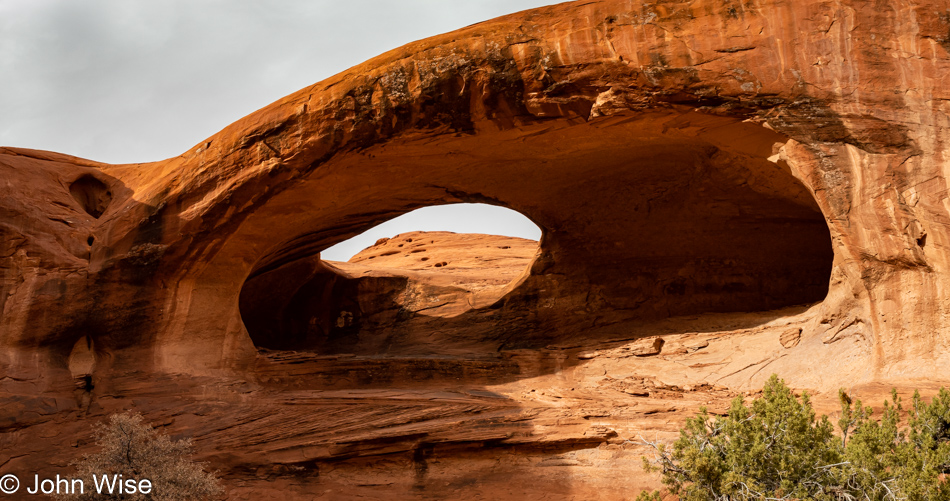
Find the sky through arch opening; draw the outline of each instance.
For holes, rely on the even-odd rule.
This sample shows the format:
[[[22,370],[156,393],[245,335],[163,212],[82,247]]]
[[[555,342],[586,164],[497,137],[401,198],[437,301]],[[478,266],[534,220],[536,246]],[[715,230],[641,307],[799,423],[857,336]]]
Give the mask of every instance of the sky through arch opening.
[[[322,259],[330,261],[347,261],[361,251],[371,246],[380,239],[414,231],[434,231],[460,233],[473,233],[521,238],[538,241],[541,236],[541,229],[529,219],[516,211],[504,207],[480,203],[460,203],[454,204],[423,207],[402,215],[372,228],[361,234],[332,246],[321,253]]]

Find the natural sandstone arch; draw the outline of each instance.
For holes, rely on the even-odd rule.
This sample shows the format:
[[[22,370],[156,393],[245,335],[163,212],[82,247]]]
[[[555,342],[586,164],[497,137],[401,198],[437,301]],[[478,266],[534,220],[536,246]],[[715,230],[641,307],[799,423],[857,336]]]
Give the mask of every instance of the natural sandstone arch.
[[[258,261],[296,237],[300,247],[318,248],[379,220],[423,204],[468,200],[497,200],[535,218],[549,233],[535,270],[538,310],[521,318],[542,332],[562,323],[550,311],[570,312],[568,326],[605,320],[585,310],[649,313],[634,290],[655,287],[648,278],[628,289],[610,276],[570,277],[589,256],[571,255],[573,233],[591,221],[559,217],[524,189],[546,176],[562,185],[547,197],[596,190],[616,175],[632,188],[661,185],[663,172],[681,180],[690,172],[667,167],[696,165],[699,157],[718,167],[738,165],[749,177],[709,183],[785,200],[781,216],[792,219],[809,204],[807,193],[772,185],[768,169],[786,169],[813,194],[829,227],[836,255],[830,294],[802,336],[815,341],[801,347],[822,358],[842,349],[836,340],[848,337],[854,359],[873,360],[867,379],[892,370],[905,374],[929,371],[948,352],[946,315],[945,163],[939,153],[946,142],[946,23],[936,3],[869,9],[857,4],[808,4],[807,8],[777,3],[736,6],[722,2],[642,4],[608,1],[559,5],[499,19],[399,48],[291,95],[235,123],[175,159],[143,165],[109,166],[47,153],[5,150],[14,161],[74,170],[75,176],[49,188],[51,194],[92,169],[117,187],[108,211],[96,220],[82,218],[82,231],[54,225],[43,242],[27,235],[62,209],[20,204],[8,232],[47,258],[48,269],[79,266],[90,280],[37,275],[27,288],[7,281],[9,313],[4,316],[5,339],[27,340],[44,352],[74,321],[36,322],[52,296],[101,333],[97,348],[134,348],[156,369],[199,373],[242,370],[257,356],[241,323],[237,303],[240,286]],[[739,288],[743,281],[699,286],[689,299],[654,302],[656,315],[732,308],[714,289]],[[382,201],[355,173],[417,183],[411,194],[399,185]],[[517,167],[485,178],[477,167],[488,153]],[[622,253],[607,250],[625,239],[602,239],[606,269],[626,265]],[[653,170],[621,169],[622,157],[661,166]],[[894,94],[892,84],[913,76],[914,92]],[[45,358],[16,355],[7,364],[43,365]],[[887,291],[916,290],[910,302]],[[883,33],[861,31],[862,26],[888,26]],[[665,282],[665,292],[692,289]],[[123,314],[105,316],[102,303]],[[918,331],[933,337],[917,343]],[[745,239],[755,231],[737,231]]]
[[[707,386],[693,394],[706,397],[755,387],[773,371],[795,386],[834,393],[843,384],[940,381],[950,360],[950,209],[947,184],[950,137],[950,22],[944,2],[740,2],[721,0],[638,2],[576,2],[515,14],[407,45],[290,95],[233,124],[178,157],[148,164],[108,165],[49,152],[0,147],[0,407],[9,469],[39,472],[78,444],[73,440],[90,415],[136,406],[156,421],[198,436],[201,448],[248,486],[247,500],[291,486],[307,500],[340,486],[319,463],[333,461],[336,481],[396,479],[393,490],[365,489],[355,495],[391,498],[431,486],[432,497],[458,498],[439,486],[493,483],[499,493],[514,485],[549,486],[553,496],[618,499],[652,484],[612,468],[621,461],[546,465],[554,439],[560,452],[608,445],[629,422],[631,406],[612,414],[614,401],[645,393],[644,380],[669,369]],[[389,351],[356,346],[359,356],[263,353],[255,347],[241,319],[240,290],[248,277],[271,260],[293,263],[378,222],[420,206],[459,201],[489,201],[526,213],[546,231],[529,277],[499,303],[443,323],[405,331]],[[708,341],[643,359],[616,344],[659,333],[671,342],[708,335]],[[97,179],[113,198],[98,216],[69,190],[83,175]],[[749,315],[744,324],[727,321],[734,313],[822,299],[816,306]],[[70,355],[86,336],[95,356],[88,380]],[[636,402],[647,431],[674,416]],[[462,461],[426,464],[427,456],[456,460],[476,450],[487,470]],[[406,460],[381,473],[375,460],[400,456]],[[91,383],[77,391],[73,373]],[[834,253],[828,281],[828,235]],[[555,395],[536,397],[531,384]]]
[[[355,330],[338,349],[344,352],[373,353],[385,344],[390,353],[451,350],[456,342],[472,344],[472,336],[508,346],[538,346],[580,333],[595,340],[598,326],[624,321],[716,312],[766,310],[821,301],[827,292],[832,254],[826,223],[808,191],[782,167],[765,159],[781,137],[756,125],[676,111],[604,121],[597,126],[568,122],[543,124],[547,135],[532,137],[529,130],[489,132],[434,141],[425,138],[428,162],[414,143],[401,141],[381,148],[369,147],[350,164],[328,166],[323,186],[305,183],[275,196],[246,220],[234,249],[269,248],[253,269],[283,269],[283,275],[275,274],[266,288],[299,290],[299,280],[314,272],[312,295],[335,289],[334,301],[349,297],[346,309],[356,309],[356,281],[343,286],[341,277],[314,261],[314,253],[338,240],[329,235],[351,233],[417,206],[467,198],[489,200],[521,211],[544,228],[538,259],[525,282],[497,304],[456,319],[437,323],[389,320],[377,328],[387,331],[386,340],[360,348]],[[406,284],[374,277],[365,294],[396,297]],[[440,343],[413,343],[412,339],[431,340],[432,329],[446,333]],[[457,152],[451,166],[441,160],[438,151]],[[705,135],[681,132],[691,126],[714,132]],[[493,146],[489,151],[479,152],[487,134]],[[374,308],[393,309],[374,300],[366,299]],[[382,334],[362,331],[362,338],[376,339]],[[661,127],[675,128],[676,133],[650,132]],[[375,186],[364,179],[387,179]],[[552,154],[552,147],[574,142]],[[391,329],[401,332],[394,341]]]
[[[659,184],[647,174],[645,182],[626,182],[625,175],[612,175],[609,182],[572,199],[550,194],[566,187],[541,181],[531,187],[531,197],[563,231],[571,219],[583,219],[584,226],[570,229],[569,248],[553,246],[554,237],[546,236],[538,254],[545,255],[546,267],[518,281],[500,304],[493,295],[470,306],[480,309],[451,322],[420,319],[400,305],[410,283],[403,276],[352,277],[320,262],[308,240],[295,237],[256,265],[241,293],[241,315],[258,347],[306,349],[305,333],[337,340],[329,350],[376,354],[382,345],[391,353],[420,347],[405,346],[393,332],[405,330],[403,338],[431,339],[428,331],[452,329],[504,341],[498,331],[512,328],[507,317],[538,313],[538,290],[549,286],[549,275],[560,276],[558,287],[595,298],[576,306],[608,323],[632,318],[647,320],[678,315],[722,311],[756,311],[817,302],[825,297],[831,266],[831,245],[823,218],[803,187],[779,167],[763,162],[755,167],[738,167],[739,157],[727,157],[729,164],[713,165],[708,158],[695,157],[692,164],[678,157],[664,164],[667,182]],[[499,327],[477,334],[473,324],[487,309]],[[523,339],[536,338],[543,325],[522,322],[514,335]],[[496,161],[489,156],[483,163],[507,171],[516,162]],[[577,328],[588,329],[586,337],[597,338],[593,323],[585,319]],[[545,343],[576,329],[565,325],[560,333],[541,337]],[[745,189],[730,184],[740,179],[753,179],[754,187]],[[565,312],[559,310],[545,320],[564,322]],[[421,183],[409,181],[404,189],[411,194]],[[323,234],[321,227],[302,231],[306,234]],[[616,315],[610,307],[628,310],[626,315]],[[381,199],[387,195],[381,191],[370,198]],[[626,174],[639,181],[644,174]],[[437,345],[449,350],[451,341]],[[359,327],[365,315],[368,327]],[[591,162],[585,169],[601,168]],[[575,172],[583,169],[564,163]],[[626,194],[639,189],[639,197]],[[490,177],[485,166],[478,171]],[[308,219],[298,212],[298,222]],[[564,300],[555,296],[547,301]]]

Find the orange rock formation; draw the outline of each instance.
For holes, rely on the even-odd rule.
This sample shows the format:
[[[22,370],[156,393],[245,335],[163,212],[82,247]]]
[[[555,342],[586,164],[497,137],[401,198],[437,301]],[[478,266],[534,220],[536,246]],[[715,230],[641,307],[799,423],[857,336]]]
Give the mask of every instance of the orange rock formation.
[[[677,0],[645,3],[607,0],[568,3],[515,14],[401,47],[284,98],[234,123],[176,158],[148,164],[108,165],[50,152],[2,147],[0,158],[0,472],[67,471],[67,461],[89,450],[90,424],[110,413],[132,408],[173,433],[195,437],[202,458],[221,471],[231,499],[260,499],[275,491],[288,498],[623,499],[657,480],[640,472],[637,436],[668,436],[699,405],[721,406],[731,395],[756,387],[774,371],[797,387],[825,391],[847,386],[868,392],[939,384],[950,361],[950,289],[947,176],[950,135],[950,11],[944,1],[880,2]],[[320,262],[320,250],[416,207],[464,201],[494,203],[516,209],[540,225],[544,235],[526,273],[499,294],[443,282],[426,269],[396,273]]]

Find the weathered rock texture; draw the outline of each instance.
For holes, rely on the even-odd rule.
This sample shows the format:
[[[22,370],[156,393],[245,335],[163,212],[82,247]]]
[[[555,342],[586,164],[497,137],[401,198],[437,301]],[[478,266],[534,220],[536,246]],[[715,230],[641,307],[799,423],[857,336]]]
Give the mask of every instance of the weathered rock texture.
[[[292,497],[622,499],[656,480],[638,473],[637,434],[668,433],[698,404],[721,401],[777,372],[796,386],[821,390],[931,384],[950,363],[950,203],[946,192],[950,136],[950,9],[945,0],[874,2],[675,0],[648,3],[608,0],[564,4],[507,16],[393,50],[253,113],[176,158],[148,164],[107,165],[54,153],[0,148],[0,428],[0,470],[22,472],[59,468],[87,448],[90,423],[115,410],[134,409],[177,434],[195,436],[202,456],[223,472],[233,499],[258,499],[272,488]],[[318,261],[318,251],[420,205],[484,201],[516,209],[540,225],[544,235],[527,275],[498,300],[448,316],[426,316],[396,301],[410,281],[381,276],[349,277]],[[320,310],[313,337],[292,322],[271,330],[264,320],[275,311],[308,311]],[[385,322],[330,332],[363,299]],[[665,341],[655,349],[639,340],[652,335]]]

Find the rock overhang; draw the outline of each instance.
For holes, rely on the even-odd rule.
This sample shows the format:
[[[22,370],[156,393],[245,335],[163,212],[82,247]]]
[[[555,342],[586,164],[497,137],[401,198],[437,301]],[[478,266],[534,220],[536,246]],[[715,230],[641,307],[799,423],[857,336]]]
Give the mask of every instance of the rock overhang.
[[[345,376],[362,388],[386,387],[425,372],[439,388],[467,376],[477,386],[530,377],[539,386],[580,366],[596,371],[675,370],[688,361],[691,375],[739,387],[752,387],[774,370],[799,387],[836,390],[841,384],[938,377],[949,359],[946,145],[950,143],[950,70],[943,3],[928,0],[904,9],[895,4],[681,2],[638,3],[606,1],[569,3],[510,16],[401,47],[253,113],[176,158],[150,164],[111,166],[48,152],[2,149],[3,193],[0,300],[0,388],[30,411],[9,419],[24,430],[57,413],[46,399],[73,398],[68,353],[86,335],[96,355],[90,393],[107,406],[143,389],[155,397],[147,413],[188,394],[203,416],[206,394],[188,388],[195,381],[226,382],[202,387],[224,400],[254,407],[240,392],[282,392]],[[537,335],[512,338],[493,332],[500,317],[469,318],[468,335],[502,343],[491,364],[446,357],[415,366],[413,362],[261,355],[246,333],[239,306],[240,287],[261,263],[285,250],[312,254],[377,222],[419,206],[466,200],[497,202],[527,215],[546,231],[531,275],[492,312],[514,313],[504,327]],[[626,321],[675,314],[677,308],[700,324],[664,323],[660,331],[687,339],[703,329],[731,334],[681,346],[685,359],[662,365],[679,347],[671,336],[668,355],[629,362],[626,354],[573,356],[591,324],[621,338],[646,334]],[[749,269],[759,278],[792,277],[815,261],[825,265],[807,301],[825,300],[810,309],[767,311],[742,325],[711,311],[732,309],[746,286]],[[217,434],[216,424],[203,426],[215,443],[231,443],[240,457],[293,462],[334,456],[333,436],[311,448],[312,438],[283,433],[273,440],[236,445]],[[97,219],[69,192],[69,183],[91,174],[111,191],[112,200]],[[253,412],[320,420],[319,406],[291,412],[285,402],[265,401]],[[485,423],[490,440],[532,440],[530,432]],[[414,434],[366,451],[422,450]],[[703,278],[704,263],[685,266],[700,251],[722,262],[716,275]],[[686,278],[628,280],[633,255],[655,276]],[[667,259],[697,234],[694,254]],[[371,176],[383,178],[393,194],[367,182]],[[24,456],[40,465],[55,453]],[[560,416],[547,431],[566,433]],[[747,249],[733,264],[728,249]],[[531,186],[547,186],[544,196],[532,196]],[[640,294],[660,301],[623,302]],[[727,364],[710,355],[728,350]],[[492,165],[492,157],[508,163],[509,170]],[[667,198],[650,199],[662,185]]]
[[[613,309],[623,311],[622,317],[656,318],[716,311],[756,311],[821,301],[826,293],[833,255],[826,223],[809,191],[785,167],[766,158],[788,139],[757,124],[674,107],[667,110],[582,120],[568,118],[514,128],[484,128],[473,134],[404,134],[383,143],[335,156],[295,186],[276,195],[250,215],[220,253],[270,248],[254,268],[268,269],[303,259],[365,228],[417,207],[460,201],[483,201],[516,209],[537,223],[544,232],[532,276],[496,308],[494,319],[505,331],[513,328],[503,316],[522,318],[542,301],[550,305],[543,318],[518,326],[527,338],[581,312],[607,323]],[[562,329],[575,332],[588,325]]]

